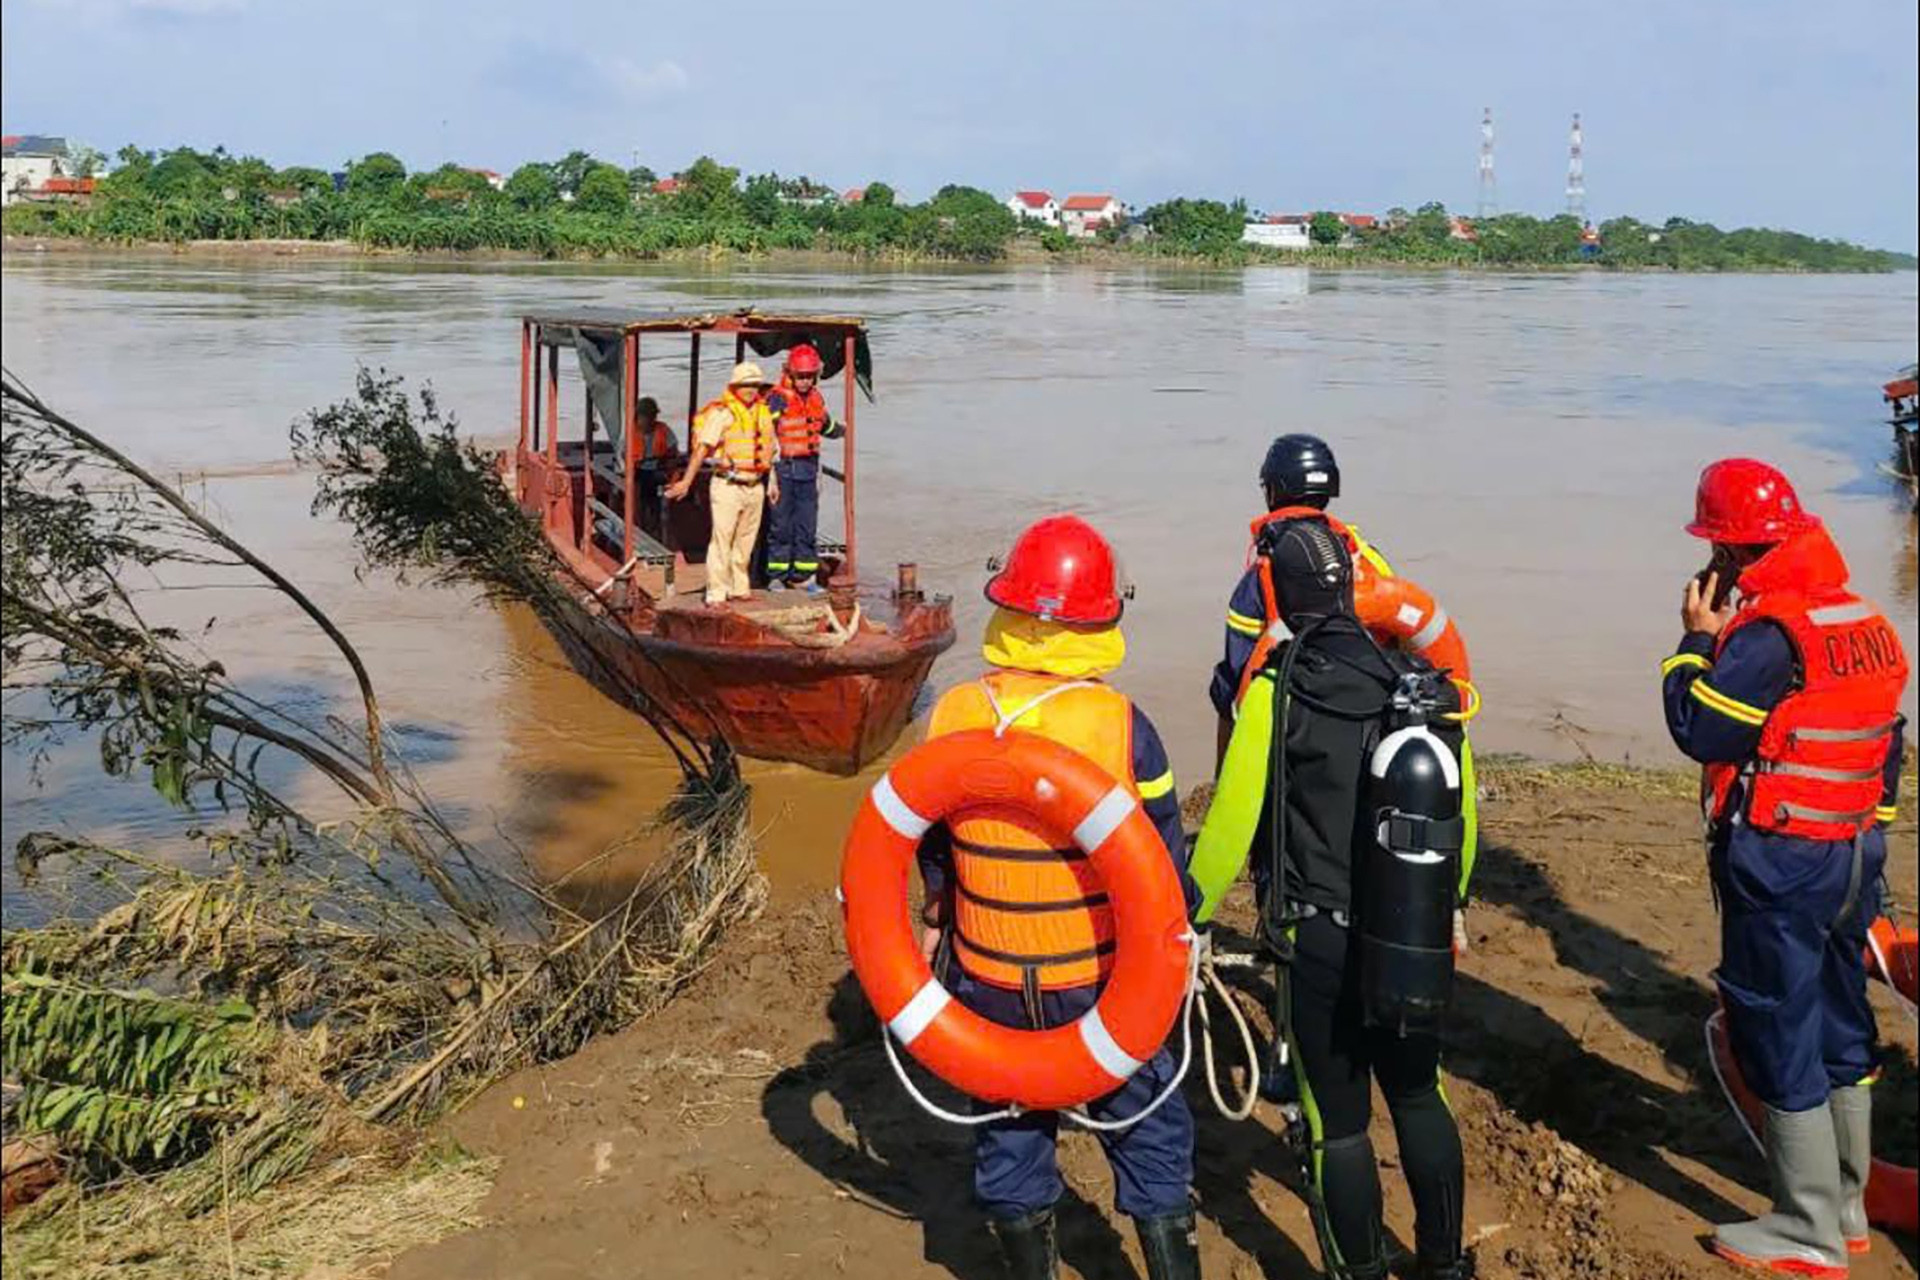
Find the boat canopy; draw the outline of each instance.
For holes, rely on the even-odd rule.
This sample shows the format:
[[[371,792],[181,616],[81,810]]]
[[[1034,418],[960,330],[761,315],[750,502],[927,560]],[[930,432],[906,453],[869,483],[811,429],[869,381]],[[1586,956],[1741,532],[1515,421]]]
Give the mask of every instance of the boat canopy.
[[[581,375],[599,419],[616,448],[622,448],[625,361],[622,350],[628,337],[644,334],[720,334],[735,337],[737,346],[766,358],[805,342],[813,345],[821,356],[823,381],[839,375],[846,361],[847,339],[853,339],[854,379],[870,402],[873,398],[871,353],[864,321],[842,316],[763,314],[750,308],[733,312],[678,316],[638,316],[610,310],[583,308],[566,312],[524,315],[522,321],[535,327],[542,345],[572,348],[578,356]]]

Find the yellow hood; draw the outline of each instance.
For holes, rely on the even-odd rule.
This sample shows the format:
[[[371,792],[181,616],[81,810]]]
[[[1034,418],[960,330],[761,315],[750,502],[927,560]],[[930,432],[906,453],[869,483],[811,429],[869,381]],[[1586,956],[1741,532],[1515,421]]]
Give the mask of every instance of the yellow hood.
[[[996,609],[986,627],[982,645],[983,659],[996,666],[1075,679],[1100,677],[1120,667],[1127,647],[1119,625],[1090,628],[1041,619],[1005,609]]]

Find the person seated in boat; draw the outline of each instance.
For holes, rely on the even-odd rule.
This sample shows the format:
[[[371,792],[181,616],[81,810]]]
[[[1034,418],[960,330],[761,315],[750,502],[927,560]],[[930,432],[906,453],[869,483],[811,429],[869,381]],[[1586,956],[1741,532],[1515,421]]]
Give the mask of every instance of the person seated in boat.
[[[679,445],[673,430],[660,419],[660,405],[652,396],[641,396],[636,404],[637,463],[636,468],[637,508],[642,529],[656,538],[660,536],[664,521],[663,498],[672,464],[679,456]]]
[[[734,367],[725,393],[702,408],[693,424],[693,450],[685,473],[665,491],[669,500],[684,500],[710,456],[715,463],[709,487],[711,530],[706,557],[706,603],[711,607],[751,597],[750,570],[766,503],[780,502],[779,478],[771,470],[775,449],[775,425],[762,396],[768,381],[758,364],[745,360]]]
[[[1180,875],[1190,913],[1199,900],[1187,869],[1178,797],[1168,756],[1152,723],[1128,698],[1102,680],[1121,663],[1126,647],[1118,624],[1124,606],[1111,547],[1095,529],[1075,516],[1043,518],[1023,532],[985,592],[995,607],[982,644],[989,672],[944,694],[932,712],[928,739],[979,728],[1015,728],[1062,742],[1100,765],[1134,795],[1154,824]],[[922,839],[918,859],[928,894],[922,945],[960,1004],[1001,1025],[1037,1029],[1065,1025],[1092,1009],[1113,964],[1114,926],[1109,903],[1083,857],[1025,818],[994,816],[936,824]],[[1196,1130],[1187,1103],[1177,1090],[1131,1128],[1097,1133],[1115,1173],[1117,1208],[1134,1218],[1151,1280],[1183,1280],[1200,1275],[1190,1191]],[[1053,1206],[1063,1190],[1056,1159],[1057,1113],[1030,1112],[975,1127],[975,1191],[1015,1280],[1050,1280],[1058,1271]],[[1136,1115],[1165,1090],[1176,1066],[1164,1046],[1119,1089],[1086,1107],[1094,1118],[1107,1122]]]

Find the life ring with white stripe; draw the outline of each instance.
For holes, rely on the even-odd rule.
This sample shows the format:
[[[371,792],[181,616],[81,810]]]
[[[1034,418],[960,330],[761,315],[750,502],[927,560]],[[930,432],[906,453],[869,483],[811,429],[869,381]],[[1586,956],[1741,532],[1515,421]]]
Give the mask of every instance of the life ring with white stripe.
[[[1113,1092],[1157,1053],[1174,1024],[1189,986],[1191,933],[1181,886],[1156,830],[1132,792],[1083,755],[1038,734],[980,729],[936,737],[907,753],[868,792],[845,843],[840,886],[848,948],[854,972],[890,1034],[930,1071],[974,1098],[1035,1110],[1068,1108]],[[1070,1024],[1038,1031],[1000,1025],[958,1004],[934,976],[919,947],[908,901],[909,876],[921,838],[933,824],[978,804],[1017,809],[1084,852],[1111,899],[1115,945],[1112,969],[1096,1006]]]

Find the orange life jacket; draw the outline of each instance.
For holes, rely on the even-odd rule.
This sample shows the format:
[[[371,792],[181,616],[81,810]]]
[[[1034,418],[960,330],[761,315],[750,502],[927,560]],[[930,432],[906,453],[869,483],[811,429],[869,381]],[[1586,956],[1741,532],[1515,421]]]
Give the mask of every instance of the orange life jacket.
[[[1115,934],[1107,894],[1082,852],[1064,839],[1066,833],[1047,833],[1018,811],[984,806],[970,810],[951,827],[955,868],[954,951],[959,963],[973,978],[1001,988],[1054,990],[1095,985],[1111,971]],[[1139,797],[1132,771],[1131,704],[1124,695],[1104,684],[1003,669],[949,691],[934,708],[928,739],[969,729],[1010,727],[1054,740],[1088,757]]]
[[[1258,565],[1266,626],[1241,674],[1236,705],[1274,650],[1291,635],[1280,617],[1270,573],[1257,551],[1260,534],[1270,524],[1305,518],[1320,519],[1346,543],[1353,562],[1356,618],[1380,641],[1416,654],[1448,674],[1461,689],[1463,707],[1471,710],[1478,698],[1471,684],[1471,667],[1463,638],[1447,613],[1419,584],[1396,574],[1383,556],[1360,536],[1358,530],[1317,508],[1288,506],[1252,521],[1252,560]]]
[[[1797,663],[1797,685],[1766,714],[1753,761],[1704,766],[1703,789],[1709,820],[1727,820],[1731,791],[1745,778],[1744,822],[1755,829],[1816,840],[1849,840],[1872,825],[1883,792],[1883,772],[1908,674],[1907,658],[1893,628],[1877,607],[1846,589],[1846,563],[1823,526],[1788,539],[1741,574],[1742,604],[1716,640],[1715,658],[1739,629],[1764,619],[1779,625],[1791,641]]]
[[[700,415],[702,419],[714,414],[725,414],[721,444],[715,452],[730,461],[734,474],[755,477],[765,474],[770,468],[774,443],[772,418],[763,398],[749,406],[743,403],[730,390],[703,408]]]
[[[677,453],[671,429],[663,422],[657,420],[649,427],[642,428],[639,438],[640,449],[638,460],[642,462],[655,462],[670,459]]]
[[[817,385],[804,395],[795,389],[784,374],[775,390],[783,399],[784,405],[775,422],[781,457],[790,459],[816,456],[819,452],[822,438],[830,416],[823,397]]]

